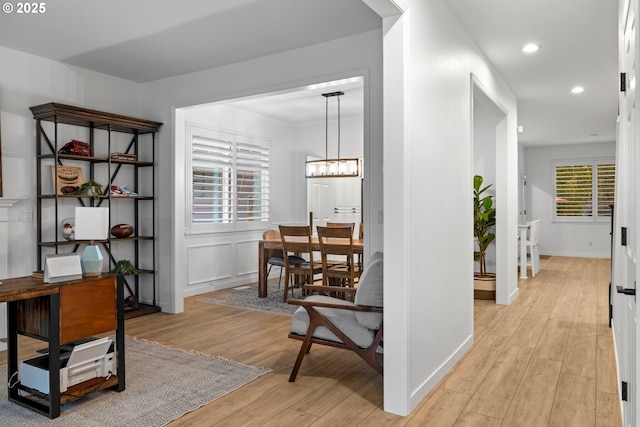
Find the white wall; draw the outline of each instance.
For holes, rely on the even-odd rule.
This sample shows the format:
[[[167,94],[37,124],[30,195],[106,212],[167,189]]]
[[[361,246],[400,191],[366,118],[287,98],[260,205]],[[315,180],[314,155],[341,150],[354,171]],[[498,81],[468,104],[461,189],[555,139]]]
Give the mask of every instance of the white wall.
[[[186,258],[183,245],[184,235],[185,207],[181,192],[185,185],[184,148],[178,137],[185,134],[173,117],[174,108],[219,101],[273,92],[336,79],[363,75],[365,98],[364,130],[365,174],[365,218],[367,225],[365,255],[382,248],[382,224],[377,221],[377,213],[382,210],[382,109],[381,36],[378,30],[321,44],[204,71],[143,84],[143,99],[147,116],[158,116],[168,124],[160,134],[159,168],[165,172],[159,177],[159,186],[167,191],[160,198],[160,229],[173,231],[159,235],[160,258],[160,303],[164,311],[175,312],[182,311]],[[306,181],[302,179],[289,181],[286,186],[290,199],[297,202],[290,212],[283,213],[282,221],[306,222]],[[292,161],[284,166],[292,176],[304,177],[304,163],[307,152],[299,147],[297,141],[292,141],[289,147]],[[256,235],[246,236],[246,240],[257,239]],[[255,264],[257,268],[257,250]]]
[[[615,142],[610,143],[584,144],[532,147],[525,147],[524,151],[526,174],[528,178],[527,217],[529,221],[537,219],[541,219],[540,250],[541,254],[566,256],[609,258],[611,251],[610,222],[592,222],[586,223],[553,221],[554,174],[553,165],[553,160],[586,159],[608,157],[615,158]]]
[[[505,202],[500,207],[503,244],[504,273],[509,295],[517,295],[516,259],[517,215],[517,178],[516,99],[442,0],[409,1],[409,7],[404,16],[384,18],[385,140],[384,154],[385,176],[385,409],[403,415],[408,414],[466,352],[473,342],[473,243],[472,218],[471,73],[482,86],[484,91],[506,108],[505,137],[496,144],[496,197]]]
[[[36,158],[36,140],[35,123],[29,107],[53,101],[154,120],[158,117],[141,117],[140,98],[141,88],[139,84],[52,61],[47,59],[0,47],[0,112],[1,116],[3,193],[5,197],[25,198],[9,210],[9,260],[8,277],[15,277],[28,275],[37,268],[35,261],[38,248],[36,244]],[[18,222],[19,212],[32,212],[33,222]]]

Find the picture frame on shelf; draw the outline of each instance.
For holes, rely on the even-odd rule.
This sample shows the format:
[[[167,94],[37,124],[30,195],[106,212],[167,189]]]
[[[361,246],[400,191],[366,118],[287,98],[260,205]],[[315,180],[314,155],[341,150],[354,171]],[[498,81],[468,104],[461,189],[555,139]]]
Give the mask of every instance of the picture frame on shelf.
[[[51,170],[53,186],[53,191],[59,195],[65,195],[74,194],[77,189],[84,183],[83,172],[82,167],[66,166],[60,165],[57,169],[57,176],[55,165],[51,165]]]
[[[66,254],[50,254],[45,256],[45,264],[43,282],[48,283],[55,283],[63,281],[75,280],[83,278],[82,273],[80,258],[79,254],[75,253],[70,253]]]

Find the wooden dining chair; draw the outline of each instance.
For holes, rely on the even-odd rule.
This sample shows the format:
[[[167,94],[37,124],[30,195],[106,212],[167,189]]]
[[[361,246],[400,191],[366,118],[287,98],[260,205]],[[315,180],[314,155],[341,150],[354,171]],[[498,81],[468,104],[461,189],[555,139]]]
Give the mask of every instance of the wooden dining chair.
[[[322,273],[322,264],[318,262],[314,262],[313,255],[311,226],[288,226],[280,225],[279,228],[283,248],[285,267],[285,276],[283,298],[283,302],[287,301],[289,288],[302,287],[305,283],[312,284],[314,280],[314,275]],[[305,261],[299,264],[295,264],[290,261],[293,256],[301,257]],[[301,280],[295,280],[291,283],[294,276],[297,276]]]
[[[323,286],[328,286],[337,283],[341,286],[351,287],[355,287],[355,280],[360,277],[362,270],[358,264],[354,262],[353,239],[353,232],[351,227],[317,227],[322,263],[322,274]],[[340,264],[332,264],[327,261],[331,260],[340,262]]]
[[[268,278],[272,268],[274,266],[280,267],[280,273],[278,283],[278,288],[280,288],[283,270],[285,270],[284,252],[279,249],[269,249],[269,256],[267,262],[268,268],[266,277]],[[263,240],[281,240],[280,231],[271,229],[273,230],[266,230],[263,234]],[[291,254],[288,261],[294,265],[300,265],[306,261],[302,258]]]
[[[347,222],[326,222],[325,227],[334,228],[350,228],[353,232],[355,225],[355,223]],[[344,260],[338,260],[334,258],[328,258],[326,263],[330,266],[340,265],[345,263]]]

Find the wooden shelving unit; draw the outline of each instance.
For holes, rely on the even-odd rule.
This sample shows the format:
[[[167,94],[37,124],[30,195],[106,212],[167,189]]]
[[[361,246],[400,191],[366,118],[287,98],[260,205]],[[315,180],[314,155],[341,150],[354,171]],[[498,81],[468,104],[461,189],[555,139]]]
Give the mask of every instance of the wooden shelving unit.
[[[140,272],[125,278],[125,288],[128,294],[134,296],[139,303],[142,291],[149,298],[151,294],[151,304],[139,304],[139,310],[127,312],[126,317],[133,317],[158,311],[157,302],[157,287],[155,233],[155,204],[156,196],[155,175],[156,135],[162,123],[90,109],[57,103],[48,103],[30,107],[36,122],[37,171],[37,270],[42,270],[45,254],[75,252],[89,241],[66,241],[60,231],[61,222],[73,206],[108,206],[110,210],[110,227],[118,223],[113,220],[114,212],[129,216],[135,231],[132,236],[125,238],[116,238],[110,235],[107,240],[99,241],[106,256],[105,261],[110,271],[118,260],[119,252],[127,254],[127,258]],[[104,192],[96,198],[86,195],[60,194],[54,189],[58,168],[64,166],[77,166],[84,170],[84,181],[95,180],[103,186]],[[58,153],[60,149],[71,139],[80,140],[90,145],[90,156]],[[135,195],[123,196],[111,194],[110,188],[122,181],[121,177],[128,179],[127,186]],[[134,156],[135,160],[111,158],[114,152]]]

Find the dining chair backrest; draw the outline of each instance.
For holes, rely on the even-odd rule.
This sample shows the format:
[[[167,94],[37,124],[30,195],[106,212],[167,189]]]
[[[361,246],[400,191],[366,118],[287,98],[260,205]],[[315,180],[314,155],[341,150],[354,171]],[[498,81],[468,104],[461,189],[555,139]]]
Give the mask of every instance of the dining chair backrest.
[[[325,227],[334,228],[345,228],[345,227],[353,229],[355,227],[355,223],[349,222],[327,222]]]
[[[307,225],[297,226],[290,226],[280,225],[279,227],[281,240],[283,245],[283,249],[287,252],[312,253],[311,236],[311,227]]]
[[[289,282],[291,275],[299,275],[305,278],[306,283],[313,283],[313,276],[322,272],[321,266],[317,265],[314,266],[311,230],[311,226],[307,225],[299,226],[288,226],[280,225],[279,228],[284,254],[286,276],[282,302],[286,302],[288,289],[290,289]],[[293,254],[302,258],[304,262],[296,265],[290,261],[295,258]]]
[[[326,255],[344,255],[353,258],[353,236],[351,227],[324,227],[318,226],[317,228],[320,247],[323,257]]]
[[[348,286],[353,287],[355,282],[355,278],[361,276],[360,266],[354,263],[353,240],[353,229],[350,227],[324,227],[318,226],[317,229],[322,261],[323,281],[323,285],[328,286],[330,278],[339,279],[343,279]]]
[[[528,244],[535,245],[539,244],[540,225],[541,221],[542,220],[535,220],[530,222],[529,233],[529,240]]]
[[[351,232],[354,233],[355,227],[355,223],[349,222],[327,222],[325,226],[331,228],[349,228],[353,231]]]

